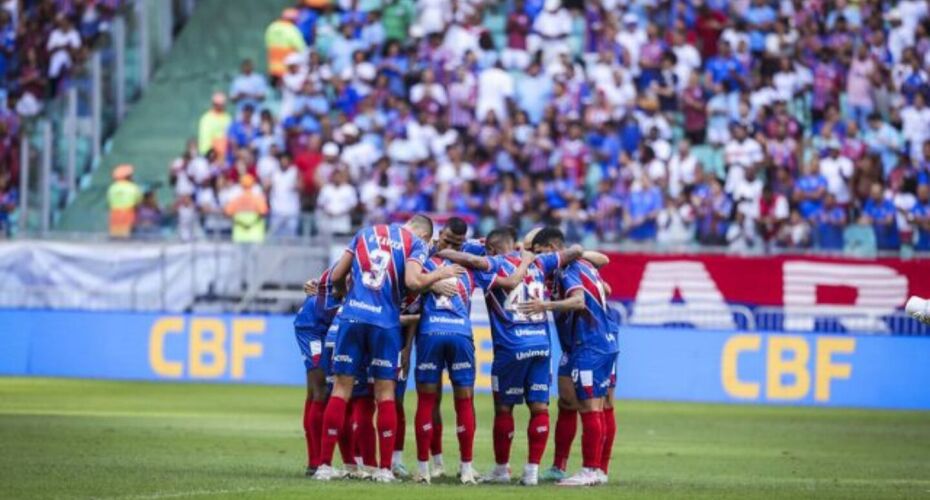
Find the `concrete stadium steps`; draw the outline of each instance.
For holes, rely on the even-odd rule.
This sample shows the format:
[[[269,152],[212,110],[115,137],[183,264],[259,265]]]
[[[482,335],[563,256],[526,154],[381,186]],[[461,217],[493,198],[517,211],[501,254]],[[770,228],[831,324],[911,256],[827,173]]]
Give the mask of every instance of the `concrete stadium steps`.
[[[282,9],[294,2],[287,0],[200,0],[191,18],[180,33],[165,63],[157,69],[141,100],[132,106],[120,127],[112,138],[98,168],[92,175],[89,185],[66,210],[57,224],[56,230],[106,232],[106,191],[109,185],[112,168],[119,163],[133,163],[136,168],[136,181],[145,186],[160,185],[158,196],[161,204],[165,205],[173,199],[168,184],[168,163],[183,150],[186,139],[195,136],[199,117],[208,107],[211,93],[217,90],[226,91],[243,58],[253,58],[259,71],[265,69],[264,31],[268,24],[279,15]]]

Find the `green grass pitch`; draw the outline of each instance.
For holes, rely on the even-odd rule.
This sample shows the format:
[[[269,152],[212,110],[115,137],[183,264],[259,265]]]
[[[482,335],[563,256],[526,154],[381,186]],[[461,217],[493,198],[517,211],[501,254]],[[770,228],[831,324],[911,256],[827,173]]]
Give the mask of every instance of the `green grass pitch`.
[[[86,498],[145,499],[246,497],[261,498],[322,498],[333,500],[361,498],[448,499],[526,498],[531,495],[564,498],[700,497],[709,498],[877,498],[930,497],[930,413],[620,401],[618,409],[619,430],[609,485],[592,489],[566,489],[547,484],[534,489],[511,486],[462,487],[452,482],[427,486],[411,484],[389,485],[346,481],[323,484],[303,478],[304,447],[300,422],[303,392],[298,388],[196,384],[172,384],[46,379],[0,378],[0,498]],[[491,398],[479,396],[476,465],[483,472],[491,465]],[[457,469],[457,445],[448,423],[444,443],[447,469]],[[525,456],[525,436],[518,430],[513,457],[515,473],[519,475]],[[413,466],[413,432],[407,429],[406,464]],[[578,467],[580,439],[576,439],[571,468]],[[455,419],[448,400],[443,409],[446,423]],[[517,429],[525,428],[526,410],[518,411]],[[412,416],[415,400],[408,394],[407,411]],[[551,459],[551,441],[543,466]]]

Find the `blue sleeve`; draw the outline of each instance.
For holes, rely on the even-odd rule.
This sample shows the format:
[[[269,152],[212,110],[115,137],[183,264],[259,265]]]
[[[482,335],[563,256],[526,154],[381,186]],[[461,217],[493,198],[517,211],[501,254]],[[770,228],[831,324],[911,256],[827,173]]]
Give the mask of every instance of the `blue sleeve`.
[[[462,248],[462,252],[467,253],[478,256],[485,256],[486,254],[485,246],[479,240],[469,240],[465,241]]]
[[[544,275],[548,276],[561,266],[561,259],[558,252],[549,252],[538,255],[535,262]]]
[[[354,254],[356,249],[358,245],[359,238],[364,238],[359,230],[353,237],[346,249],[347,252]]]
[[[410,255],[407,256],[407,260],[412,260],[416,261],[422,265],[425,265],[425,263],[429,254],[429,249],[427,244],[418,238],[415,238],[412,246]]]
[[[563,299],[568,297],[572,290],[583,287],[579,271],[576,265],[570,265],[561,273],[560,284],[564,292]]]
[[[499,257],[487,257],[486,259],[490,266],[489,271],[474,270],[473,273],[476,283],[482,289],[487,290],[492,287],[501,265]]]

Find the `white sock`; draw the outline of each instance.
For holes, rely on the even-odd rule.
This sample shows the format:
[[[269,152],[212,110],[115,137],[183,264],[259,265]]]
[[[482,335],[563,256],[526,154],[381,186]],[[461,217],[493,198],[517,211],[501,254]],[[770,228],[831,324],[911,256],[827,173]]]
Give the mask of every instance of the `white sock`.
[[[443,464],[443,457],[441,453],[439,454],[433,455],[432,458],[433,464],[437,465],[438,466],[442,466]]]
[[[392,459],[392,463],[395,464],[402,465],[403,463],[403,452],[398,450],[393,451]]]
[[[462,462],[460,466],[460,472],[471,472],[473,469],[472,462]]]
[[[495,470],[497,472],[505,472],[509,470],[509,463],[504,463],[506,464],[497,464]]]
[[[537,464],[527,464],[524,469],[524,475],[527,475],[534,476],[538,475],[538,471],[539,465]]]
[[[418,461],[418,471],[421,476],[425,476],[429,475],[429,462],[427,461]]]
[[[364,461],[362,457],[360,456],[359,456],[354,457],[354,458],[356,465],[361,467],[362,466],[364,465]]]

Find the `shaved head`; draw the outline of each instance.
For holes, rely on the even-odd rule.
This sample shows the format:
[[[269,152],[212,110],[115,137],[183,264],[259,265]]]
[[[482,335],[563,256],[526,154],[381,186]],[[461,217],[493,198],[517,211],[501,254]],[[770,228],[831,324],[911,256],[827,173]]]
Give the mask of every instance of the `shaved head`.
[[[427,242],[432,238],[433,232],[433,221],[428,217],[421,214],[417,214],[412,217],[406,222],[405,226],[409,229],[421,239]]]

